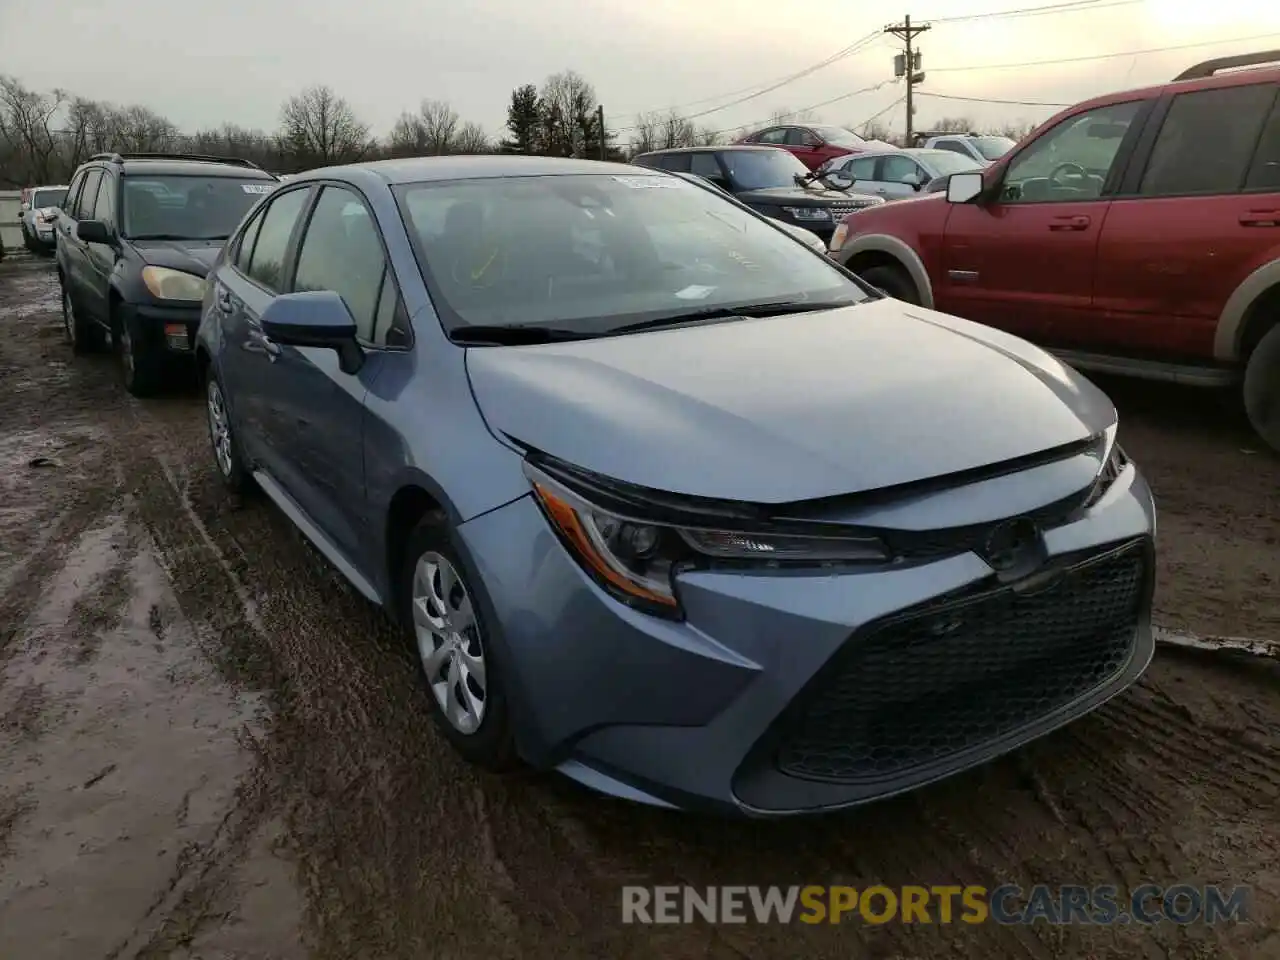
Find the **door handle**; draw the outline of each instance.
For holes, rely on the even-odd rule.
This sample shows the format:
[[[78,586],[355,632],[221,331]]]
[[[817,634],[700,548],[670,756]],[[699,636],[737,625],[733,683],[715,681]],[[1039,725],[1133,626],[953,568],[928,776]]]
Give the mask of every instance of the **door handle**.
[[[1240,215],[1239,222],[1241,226],[1262,227],[1275,227],[1280,226],[1280,210],[1268,209],[1252,210]]]
[[[215,302],[218,309],[224,313],[231,313],[233,309],[232,299],[230,293],[227,289],[220,287],[216,289],[215,298]]]
[[[1087,229],[1091,222],[1090,217],[1083,215],[1078,215],[1074,216],[1066,216],[1054,218],[1049,225],[1050,231],[1081,231]]]
[[[260,341],[264,352],[270,362],[274,363],[281,356],[281,349],[279,345],[262,334]]]

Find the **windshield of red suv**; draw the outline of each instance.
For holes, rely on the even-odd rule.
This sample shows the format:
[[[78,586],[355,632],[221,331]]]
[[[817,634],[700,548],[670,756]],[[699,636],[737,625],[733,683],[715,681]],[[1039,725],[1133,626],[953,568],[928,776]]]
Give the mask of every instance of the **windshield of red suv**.
[[[979,153],[986,159],[990,161],[996,160],[1003,156],[1016,145],[1015,141],[1007,137],[999,136],[983,136],[974,138],[973,142]]]
[[[801,161],[788,151],[770,148],[761,150],[726,150],[720,154],[736,191],[744,191],[783,187],[793,188],[797,186],[796,175],[807,176],[810,171]]]
[[[123,233],[131,239],[166,239],[215,240],[229,237],[251,206],[275,186],[275,181],[203,176],[159,176],[129,175],[124,178],[123,213]]]
[[[823,258],[733,201],[681,178],[645,171],[630,175],[602,174],[499,178],[405,185],[396,191],[404,218],[416,236],[414,245],[435,301],[449,330],[470,325],[576,326],[591,334],[677,312],[728,309],[748,303],[853,303],[868,299],[864,291]]]
[[[827,143],[839,146],[852,147],[856,148],[867,144],[865,139],[844,128],[833,126],[818,126],[810,128]]]

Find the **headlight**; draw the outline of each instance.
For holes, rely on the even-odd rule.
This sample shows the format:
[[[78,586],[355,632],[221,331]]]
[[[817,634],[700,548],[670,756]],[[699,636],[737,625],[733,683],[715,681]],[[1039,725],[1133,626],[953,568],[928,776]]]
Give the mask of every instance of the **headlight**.
[[[537,500],[555,531],[582,568],[616,599],[645,611],[673,619],[682,616],[674,590],[674,575],[681,569],[728,562],[777,567],[783,563],[808,563],[816,566],[887,561],[889,552],[876,537],[769,530],[724,530],[702,525],[664,523],[631,515],[632,511],[603,507],[526,460],[525,469]]]
[[[1103,462],[1089,495],[1084,504],[1086,510],[1099,502],[1129,464],[1130,460],[1117,442],[1117,427],[1113,426],[1105,432],[1102,443]]]
[[[148,266],[143,269],[141,274],[143,282],[152,295],[159,299],[190,301],[202,301],[206,288],[206,281],[198,276],[181,271],[162,267]]]
[[[797,220],[816,221],[830,221],[832,212],[826,207],[795,207],[783,206],[782,210]]]

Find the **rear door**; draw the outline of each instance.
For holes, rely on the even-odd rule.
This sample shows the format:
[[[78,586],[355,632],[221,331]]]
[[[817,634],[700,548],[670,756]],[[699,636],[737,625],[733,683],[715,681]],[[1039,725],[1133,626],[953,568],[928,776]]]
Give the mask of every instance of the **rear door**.
[[[260,317],[276,296],[289,290],[289,270],[304,211],[313,189],[308,185],[276,192],[267,205],[246,225],[235,258],[219,271],[214,291],[214,308],[222,313],[223,342],[220,349],[221,369],[231,406],[247,456],[287,489],[297,482],[288,476],[281,448],[288,440],[272,434],[278,423],[270,416],[271,380],[283,348],[268,339],[262,331]]]
[[[390,350],[406,348],[406,323],[395,278],[388,265],[382,234],[364,197],[348,185],[328,184],[321,187],[299,242],[292,286],[294,291],[331,291],[340,294],[351,313],[367,359],[355,375],[340,371],[337,353],[332,349],[283,346],[263,385],[267,401],[268,434],[277,439],[294,499],[346,556],[361,565],[361,532],[367,529],[363,455],[364,401]],[[398,325],[400,335],[388,338]]]
[[[105,319],[109,318],[110,281],[118,256],[118,247],[113,244],[93,243],[84,245],[87,294],[90,299],[92,312]],[[116,203],[118,195],[118,179],[111,169],[103,169],[96,197],[91,209],[86,201],[86,219],[101,221],[113,235],[117,235]]]
[[[999,194],[983,203],[951,204],[945,229],[942,276],[934,283],[937,308],[1041,342],[1056,341],[1090,324],[1098,244],[1116,183],[1134,147],[1150,102],[1136,100],[1084,110],[1067,116],[1021,149],[1000,172]]]
[[[74,176],[55,225],[56,241],[56,256],[60,271],[69,291],[74,297],[74,291],[71,280],[73,230],[75,225],[75,212],[79,197],[87,172],[83,170]]]
[[[1095,299],[1097,321],[1081,331],[1080,339],[1115,351],[1171,358],[1211,359],[1218,318],[1235,288],[1255,269],[1280,253],[1280,87],[1274,83],[1253,83],[1167,96],[1157,109],[1151,131],[1107,217],[1100,241]]]

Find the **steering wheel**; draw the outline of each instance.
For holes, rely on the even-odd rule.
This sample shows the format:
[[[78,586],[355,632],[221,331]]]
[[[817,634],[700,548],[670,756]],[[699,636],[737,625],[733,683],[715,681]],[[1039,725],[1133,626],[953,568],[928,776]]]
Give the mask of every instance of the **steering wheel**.
[[[1074,185],[1063,182],[1059,179],[1059,174],[1065,172],[1073,173],[1078,180],[1083,181],[1087,180],[1089,177],[1088,171],[1081,165],[1075,162],[1067,161],[1058,165],[1053,169],[1048,178],[1050,182],[1056,186],[1072,188]]]

